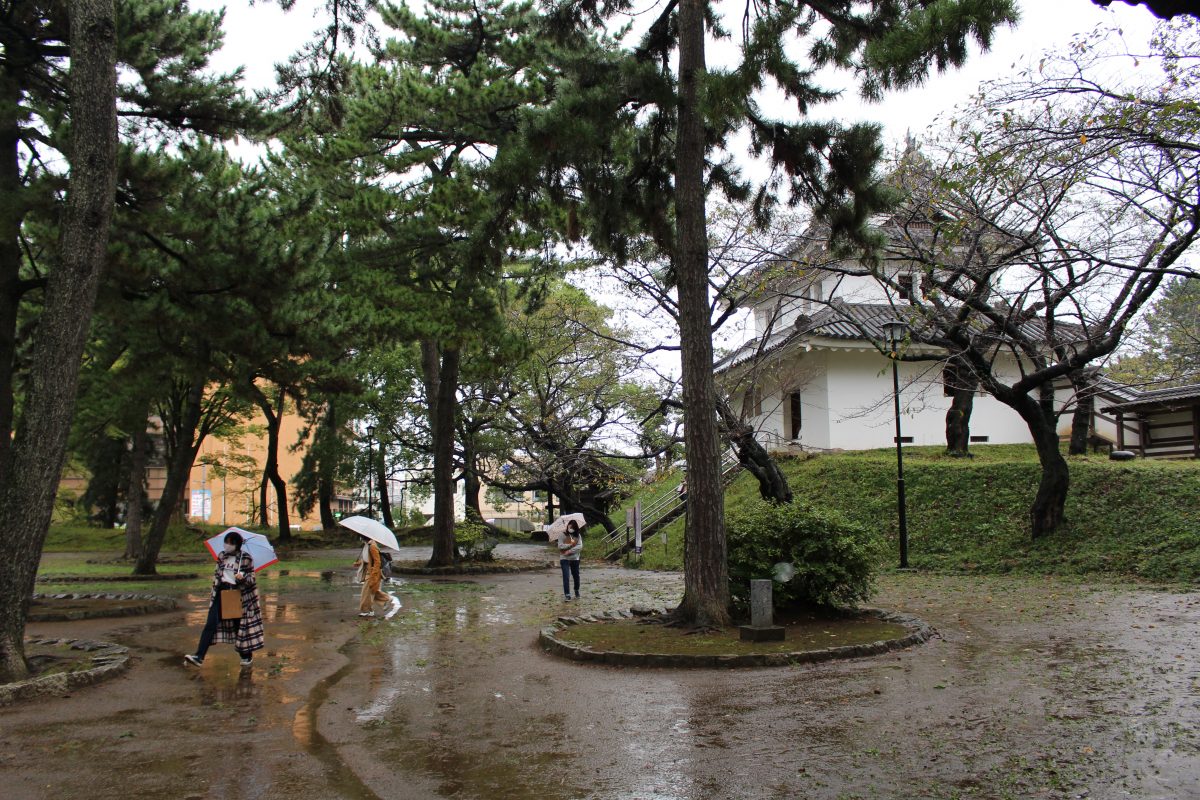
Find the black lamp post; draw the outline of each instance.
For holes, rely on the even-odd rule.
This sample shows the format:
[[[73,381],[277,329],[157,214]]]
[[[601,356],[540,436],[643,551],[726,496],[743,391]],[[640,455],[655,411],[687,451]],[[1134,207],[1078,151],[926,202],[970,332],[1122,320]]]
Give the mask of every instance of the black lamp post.
[[[898,348],[908,332],[908,325],[902,320],[894,319],[881,325],[889,350],[889,357],[892,362],[892,369],[894,392],[894,405],[896,436],[897,480],[897,492],[899,531],[900,568],[908,568],[908,533],[907,529],[905,485],[903,468],[901,416],[900,407],[900,390],[898,376]]]
[[[373,486],[374,474],[373,451],[372,446],[373,440],[373,436],[375,429],[373,425],[368,425],[366,429],[368,440],[368,497],[367,516],[373,520]]]

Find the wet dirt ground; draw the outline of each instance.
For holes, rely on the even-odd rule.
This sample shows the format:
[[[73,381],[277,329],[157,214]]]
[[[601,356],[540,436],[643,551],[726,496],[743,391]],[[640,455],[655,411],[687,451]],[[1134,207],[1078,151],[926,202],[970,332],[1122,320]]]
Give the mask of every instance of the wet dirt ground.
[[[297,576],[263,587],[268,647],[244,673],[229,648],[215,648],[200,671],[180,667],[180,654],[193,649],[207,598],[194,591],[182,596],[183,611],[132,619],[31,625],[30,634],[101,638],[128,644],[138,659],[127,675],[72,695],[0,710],[0,796],[7,798],[465,798],[830,798],[1200,798],[1200,657],[1195,648],[1200,596],[1029,579],[894,575],[885,577],[874,604],[918,615],[936,627],[941,637],[911,650],[863,660],[775,669],[680,671],[626,669],[559,661],[536,648],[537,630],[557,614],[672,603],[682,587],[679,575],[632,572],[588,564],[580,605],[562,603],[557,571],[450,579],[407,579],[392,588],[405,606],[392,620],[359,621],[348,569],[328,581]]]

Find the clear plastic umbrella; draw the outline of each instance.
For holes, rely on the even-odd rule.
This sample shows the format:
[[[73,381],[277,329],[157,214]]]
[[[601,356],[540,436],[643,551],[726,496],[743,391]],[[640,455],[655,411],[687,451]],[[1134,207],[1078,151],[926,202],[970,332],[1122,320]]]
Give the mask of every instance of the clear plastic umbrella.
[[[400,547],[394,533],[380,522],[363,516],[352,516],[341,520],[339,524],[371,539],[386,547],[396,550]]]
[[[250,555],[253,561],[255,573],[275,563],[279,560],[269,540],[263,535],[235,527],[231,527],[216,536],[206,540],[205,545],[215,560],[219,560],[224,546],[224,537],[231,532],[238,532],[243,538],[242,550]]]
[[[572,521],[576,522],[580,530],[586,525],[584,514],[580,513],[572,513],[561,516],[553,521],[547,529],[547,534],[550,541],[555,541],[560,539],[566,532],[568,523]]]

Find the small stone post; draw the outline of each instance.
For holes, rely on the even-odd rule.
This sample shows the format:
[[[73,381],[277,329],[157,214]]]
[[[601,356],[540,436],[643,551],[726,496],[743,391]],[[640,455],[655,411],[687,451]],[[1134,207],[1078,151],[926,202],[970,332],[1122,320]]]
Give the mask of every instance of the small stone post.
[[[755,579],[750,581],[751,589],[751,624],[739,626],[741,641],[780,641],[784,639],[785,628],[773,624],[773,614],[772,581],[768,579]]]

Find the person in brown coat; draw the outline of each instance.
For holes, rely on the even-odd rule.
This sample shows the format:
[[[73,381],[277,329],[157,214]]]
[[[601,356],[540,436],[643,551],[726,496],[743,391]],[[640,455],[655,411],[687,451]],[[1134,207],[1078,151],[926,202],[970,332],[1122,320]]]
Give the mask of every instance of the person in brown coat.
[[[355,566],[359,568],[362,575],[362,587],[359,616],[366,617],[375,617],[374,605],[378,603],[399,605],[399,601],[393,596],[381,591],[382,579],[382,559],[377,544],[363,535],[364,546],[359,559],[355,562]]]

